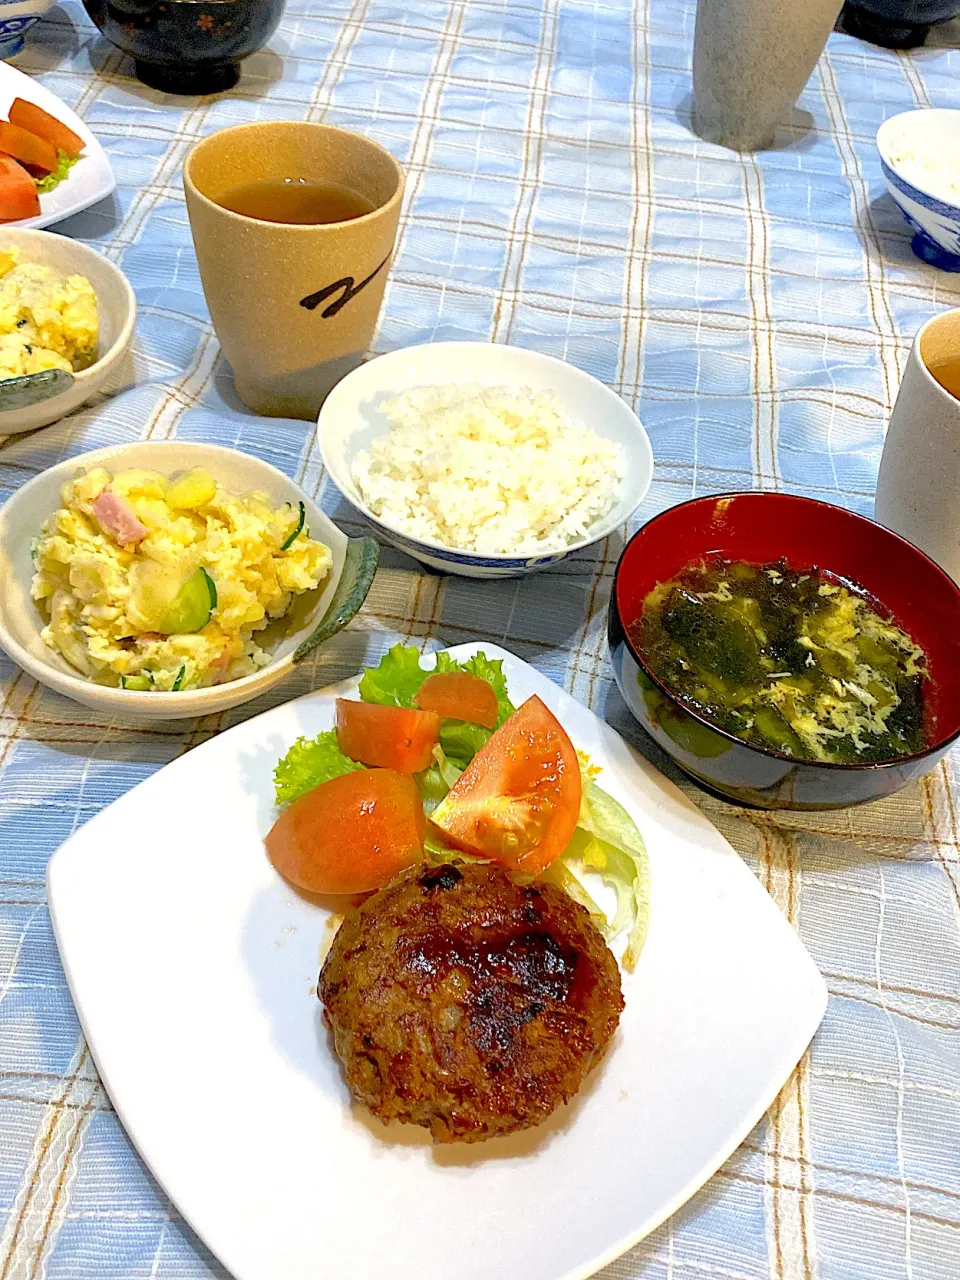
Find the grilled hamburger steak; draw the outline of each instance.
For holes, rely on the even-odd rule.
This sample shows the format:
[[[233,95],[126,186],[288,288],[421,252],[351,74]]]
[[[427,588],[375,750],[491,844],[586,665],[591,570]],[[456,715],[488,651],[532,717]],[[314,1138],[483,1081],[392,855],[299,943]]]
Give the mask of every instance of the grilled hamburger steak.
[[[319,994],[351,1092],[384,1123],[396,1119],[429,1128],[435,1142],[476,1142],[536,1125],[576,1093],[589,1070],[600,1060],[617,1026],[623,1005],[618,964],[585,910],[557,887],[541,882],[518,885],[497,865],[447,865],[409,870],[371,897],[340,926],[320,975]]]

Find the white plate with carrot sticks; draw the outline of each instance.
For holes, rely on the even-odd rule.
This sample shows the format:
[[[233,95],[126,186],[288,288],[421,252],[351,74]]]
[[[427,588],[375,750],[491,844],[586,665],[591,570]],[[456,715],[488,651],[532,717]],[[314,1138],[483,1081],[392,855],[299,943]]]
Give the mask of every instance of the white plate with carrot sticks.
[[[33,79],[5,63],[0,63],[0,234],[4,225],[39,229],[58,222],[101,201],[112,193],[117,184],[107,155],[84,122],[58,98]]]

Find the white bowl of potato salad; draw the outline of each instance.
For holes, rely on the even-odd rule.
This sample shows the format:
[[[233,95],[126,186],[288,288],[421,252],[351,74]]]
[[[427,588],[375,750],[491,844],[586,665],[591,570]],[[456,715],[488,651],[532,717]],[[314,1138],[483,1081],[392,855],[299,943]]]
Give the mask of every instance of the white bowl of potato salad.
[[[178,719],[227,709],[265,693],[353,617],[364,600],[376,568],[378,550],[372,539],[348,539],[290,478],[255,457],[221,446],[165,441],[114,447],[80,455],[43,472],[16,492],[0,511],[0,569],[7,588],[0,598],[0,645],[21,666],[43,683],[89,706],[133,719]]]
[[[77,241],[51,232],[0,227],[0,436],[32,430],[61,419],[104,390],[114,389],[124,381],[122,363],[132,338],[136,313],[136,300],[124,273],[97,251]]]
[[[123,383],[123,359],[131,342],[138,304],[125,274],[104,256],[81,242],[47,232],[0,226],[0,436],[27,431],[58,421],[106,389],[113,389]]]

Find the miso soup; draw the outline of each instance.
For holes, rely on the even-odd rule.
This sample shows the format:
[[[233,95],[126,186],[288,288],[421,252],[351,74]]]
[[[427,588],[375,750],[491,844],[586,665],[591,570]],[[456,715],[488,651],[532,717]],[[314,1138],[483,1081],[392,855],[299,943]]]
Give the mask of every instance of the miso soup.
[[[781,563],[757,565],[715,558],[694,563],[647,594],[640,617],[627,630],[655,676],[687,705],[724,730],[744,740],[801,759],[845,763],[881,762],[928,747],[924,721],[924,686],[928,678],[925,654],[865,591],[814,568],[800,573]]]

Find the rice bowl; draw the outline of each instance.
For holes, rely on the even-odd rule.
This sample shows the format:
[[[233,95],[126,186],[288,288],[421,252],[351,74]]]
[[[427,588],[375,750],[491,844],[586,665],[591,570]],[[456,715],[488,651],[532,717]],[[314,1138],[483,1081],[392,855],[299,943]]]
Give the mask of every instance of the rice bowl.
[[[329,395],[320,412],[317,430],[319,447],[326,472],[343,495],[374,527],[377,537],[435,569],[476,578],[500,578],[529,574],[602,541],[629,520],[645,497],[652,479],[653,457],[649,440],[634,411],[608,386],[569,363],[535,351],[498,344],[474,342],[443,342],[399,349],[365,363],[342,380]],[[470,389],[527,388],[532,396],[547,394],[562,405],[564,414],[575,427],[592,429],[600,441],[619,445],[623,468],[612,507],[561,549],[531,553],[482,551],[450,546],[430,536],[418,536],[401,527],[394,516],[376,512],[362,494],[353,470],[358,453],[370,452],[375,440],[389,434],[392,426],[383,411],[384,405],[405,393],[455,384]],[[463,498],[460,488],[456,489],[458,503]]]
[[[890,117],[877,130],[876,141],[887,189],[913,231],[912,249],[919,258],[941,269],[960,272],[960,122],[960,109],[922,108],[909,110]]]

